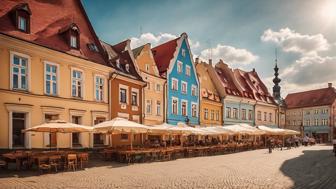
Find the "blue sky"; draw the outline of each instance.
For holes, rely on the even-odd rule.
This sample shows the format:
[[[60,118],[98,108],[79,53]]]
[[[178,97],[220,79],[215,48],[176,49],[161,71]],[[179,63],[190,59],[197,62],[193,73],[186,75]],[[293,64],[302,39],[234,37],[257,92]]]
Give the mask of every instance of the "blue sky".
[[[336,70],[336,10],[331,9],[336,6],[336,0],[254,0],[168,0],[142,0],[125,0],[121,1],[95,0],[83,0],[86,11],[99,37],[103,40],[113,44],[128,38],[132,40],[133,48],[149,41],[154,46],[180,35],[183,31],[189,35],[194,56],[199,56],[205,60],[211,57],[215,62],[220,58],[235,68],[240,68],[247,70],[256,69],[268,86],[272,86],[271,80],[273,73],[275,48],[278,49],[279,66],[281,70],[283,96],[290,92],[328,86],[327,82],[336,82],[333,75]],[[331,69],[323,69],[327,67]]]

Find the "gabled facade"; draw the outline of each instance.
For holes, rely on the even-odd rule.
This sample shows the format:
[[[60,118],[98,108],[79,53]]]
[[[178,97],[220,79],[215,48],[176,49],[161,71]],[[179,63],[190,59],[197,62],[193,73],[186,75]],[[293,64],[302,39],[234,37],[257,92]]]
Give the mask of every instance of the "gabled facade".
[[[252,126],[255,125],[255,110],[254,112],[256,101],[253,96],[253,95],[249,89],[244,87],[243,83],[240,84],[235,75],[234,71],[225,64],[221,59],[220,62],[215,65],[215,67],[209,67],[209,73],[210,77],[215,85],[218,92],[221,98],[223,106],[223,117],[224,125],[229,125],[233,124],[246,123]]]
[[[160,75],[165,78],[167,83],[166,88],[166,92],[167,96],[166,101],[166,122],[170,124],[176,124],[179,122],[184,122],[190,125],[199,125],[199,84],[194,63],[190,49],[187,34],[183,33],[180,37],[153,48],[152,50]]]
[[[199,62],[198,58],[196,58],[196,67],[200,85],[200,125],[203,126],[218,126],[223,125],[222,114],[222,104],[221,99],[218,92],[209,75],[208,69],[212,66],[211,62],[208,64],[204,62]]]
[[[288,94],[285,99],[286,107],[286,124],[285,128],[292,129],[299,131],[304,135],[310,136],[320,140],[321,142],[325,142],[329,141],[333,138],[333,134],[335,126],[335,118],[336,92],[334,87],[329,83],[327,88],[318,89],[314,90],[295,93]]]
[[[43,148],[56,147],[60,148],[91,147],[96,143],[103,144],[106,140],[100,137],[94,137],[87,133],[67,133],[63,134],[35,133],[21,133],[21,130],[55,119],[59,119],[85,125],[93,125],[101,121],[109,119],[108,110],[108,78],[113,69],[107,66],[103,55],[99,41],[88,19],[80,1],[72,0],[65,0],[56,2],[45,2],[29,0],[19,1],[1,0],[0,5],[0,71],[0,113],[1,117],[0,122],[0,148],[10,149],[31,148]],[[58,14],[45,14],[49,12]]]
[[[102,44],[108,57],[107,56],[110,66],[116,71],[111,75],[110,82],[110,97],[110,111],[111,119],[118,117],[126,118],[126,119],[140,123],[142,123],[142,91],[145,84],[140,75],[140,72],[134,59],[132,50],[130,48],[130,40],[126,40],[115,45],[110,45],[104,42]]]
[[[165,79],[161,77],[158,70],[152,53],[150,44],[146,44],[144,45],[132,50],[142,78],[148,85],[143,89],[143,110],[142,108],[143,116],[143,124],[148,125],[158,125],[164,122],[165,111],[164,107],[165,107],[164,93],[165,85]]]

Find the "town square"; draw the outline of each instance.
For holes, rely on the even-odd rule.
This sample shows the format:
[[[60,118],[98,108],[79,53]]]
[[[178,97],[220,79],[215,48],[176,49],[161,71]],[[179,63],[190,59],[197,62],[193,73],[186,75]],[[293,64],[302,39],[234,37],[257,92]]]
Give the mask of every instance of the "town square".
[[[0,0],[0,188],[286,188],[336,188],[336,79],[334,74],[336,70],[336,20],[336,0],[233,1],[207,0],[136,1],[132,0],[119,1],[59,0]]]

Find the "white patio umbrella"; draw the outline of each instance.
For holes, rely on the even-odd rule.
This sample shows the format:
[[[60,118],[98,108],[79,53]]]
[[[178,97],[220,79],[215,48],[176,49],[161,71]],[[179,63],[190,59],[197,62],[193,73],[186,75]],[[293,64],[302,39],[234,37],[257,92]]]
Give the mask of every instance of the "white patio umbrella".
[[[67,122],[63,120],[52,120],[47,123],[44,123],[40,125],[37,125],[33,127],[22,130],[22,132],[40,132],[59,133],[68,133],[87,132],[91,132],[93,131],[93,127],[75,124],[73,123]],[[51,149],[51,137],[49,137],[49,143]]]
[[[286,133],[284,129],[277,128],[273,128],[265,126],[258,126],[258,130],[259,129],[266,132],[267,134],[272,135],[286,135]]]
[[[255,127],[251,126],[247,124],[242,123],[238,125],[240,125],[240,126],[247,129],[252,131],[254,135],[261,135],[266,134],[266,132]]]
[[[238,124],[234,125],[232,125],[224,126],[223,128],[228,130],[234,133],[235,134],[253,134],[253,131],[244,127],[243,127]]]
[[[147,126],[131,121],[128,120],[124,118],[116,117],[114,119],[100,123],[94,126],[94,131],[97,132],[106,132],[111,134],[118,133],[131,133],[131,151],[133,148],[133,134],[136,133],[146,133],[150,131],[150,128]],[[110,138],[111,142],[112,145],[112,138]]]

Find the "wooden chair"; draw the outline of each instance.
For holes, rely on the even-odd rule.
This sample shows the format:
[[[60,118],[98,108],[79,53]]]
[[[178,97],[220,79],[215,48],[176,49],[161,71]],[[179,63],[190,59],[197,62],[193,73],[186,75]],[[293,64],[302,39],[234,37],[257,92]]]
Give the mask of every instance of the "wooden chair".
[[[68,171],[71,167],[73,171],[75,171],[77,166],[77,155],[75,154],[68,154],[67,157],[67,165]]]
[[[53,155],[49,157],[49,161],[50,169],[54,168],[55,172],[58,172],[58,168],[60,165],[60,164],[62,157],[59,155]]]
[[[83,169],[83,167],[84,163],[87,167],[89,160],[89,154],[87,153],[79,153],[81,154],[77,154],[77,156],[79,163],[81,169]]]
[[[49,158],[46,156],[41,156],[37,158],[38,162],[38,168],[41,174],[44,172],[42,171],[48,170],[46,171],[50,171],[50,169]]]

